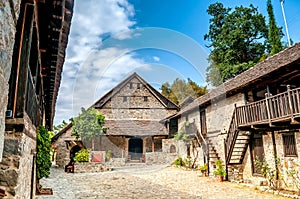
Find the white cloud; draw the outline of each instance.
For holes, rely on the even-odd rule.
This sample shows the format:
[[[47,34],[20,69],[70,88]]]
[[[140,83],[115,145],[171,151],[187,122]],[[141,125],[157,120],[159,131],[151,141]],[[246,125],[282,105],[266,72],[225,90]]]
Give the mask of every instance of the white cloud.
[[[153,60],[157,62],[161,61],[160,60],[160,58],[156,56],[153,56]]]
[[[66,59],[63,70],[63,75],[58,97],[54,124],[58,124],[63,120],[67,120],[74,116],[73,109],[76,113],[76,107],[86,106],[90,105],[95,100],[93,95],[90,99],[87,94],[92,94],[98,96],[105,91],[117,81],[131,70],[139,66],[144,64],[142,60],[137,59],[132,55],[122,55],[123,50],[115,48],[108,48],[98,51],[94,50],[101,48],[102,40],[109,35],[119,40],[130,38],[129,30],[136,23],[132,19],[135,13],[134,8],[127,0],[87,0],[83,1],[75,1],[74,13],[69,40]],[[98,95],[95,93],[96,88],[90,85],[100,85],[97,90]],[[76,88],[76,92],[72,91]]]

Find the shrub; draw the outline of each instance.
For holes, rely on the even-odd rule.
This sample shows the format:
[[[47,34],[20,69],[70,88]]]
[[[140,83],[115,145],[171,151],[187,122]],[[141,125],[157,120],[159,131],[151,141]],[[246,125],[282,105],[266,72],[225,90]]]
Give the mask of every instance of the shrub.
[[[216,166],[217,166],[216,170],[214,171],[214,175],[216,175],[224,177],[227,175],[226,171],[223,166],[222,163],[222,162],[219,158],[216,162]]]
[[[208,166],[206,162],[204,165],[200,166],[199,170],[202,172],[206,172],[208,168]]]
[[[184,164],[187,168],[192,168],[192,158],[189,156],[185,159]]]
[[[105,159],[107,161],[111,160],[110,159],[112,154],[111,155],[111,150],[109,150],[106,152]]]
[[[37,157],[36,161],[37,169],[37,176],[38,182],[41,178],[46,177],[48,177],[50,173],[51,163],[51,153],[50,155],[51,149],[51,142],[49,134],[46,128],[42,126],[41,125],[38,129],[37,136]]]
[[[75,156],[74,160],[78,162],[87,162],[89,159],[89,153],[87,149],[81,149],[81,150],[76,153],[75,152]]]
[[[174,161],[174,165],[179,166],[184,166],[185,165],[183,159],[180,157],[179,157]]]

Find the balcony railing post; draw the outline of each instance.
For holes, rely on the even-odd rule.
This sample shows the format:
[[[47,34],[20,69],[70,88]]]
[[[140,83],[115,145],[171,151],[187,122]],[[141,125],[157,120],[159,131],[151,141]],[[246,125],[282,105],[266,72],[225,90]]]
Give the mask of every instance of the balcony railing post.
[[[292,118],[293,121],[294,108],[292,103],[291,92],[290,85],[287,85],[288,100],[290,112],[290,114]]]
[[[234,104],[234,121],[235,119],[234,123],[235,121],[235,126],[238,127],[237,114],[237,106],[238,105]]]
[[[271,118],[270,109],[269,98],[269,94],[267,93],[265,93],[265,101],[266,105],[267,113],[269,124],[271,127]]]

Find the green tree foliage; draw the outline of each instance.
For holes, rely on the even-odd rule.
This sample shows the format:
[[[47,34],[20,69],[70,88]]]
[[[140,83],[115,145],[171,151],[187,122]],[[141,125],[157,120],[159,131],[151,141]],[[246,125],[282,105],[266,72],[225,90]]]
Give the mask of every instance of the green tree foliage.
[[[64,119],[61,124],[58,125],[53,127],[54,133],[56,134],[57,133],[67,126],[68,124]]]
[[[43,178],[44,177],[48,177],[50,173],[51,163],[51,159],[50,161],[51,156],[50,151],[51,153],[51,141],[50,136],[47,130],[42,126],[41,125],[38,129],[37,136],[37,157],[36,161],[37,167],[37,179],[39,180]]]
[[[211,43],[209,46],[212,50],[209,57],[210,65],[207,70],[207,81],[211,83],[215,86],[219,85],[229,79],[234,77],[256,64],[266,51],[266,41],[268,33],[268,29],[265,22],[265,17],[261,14],[258,11],[251,3],[249,7],[240,6],[233,9],[224,7],[222,3],[215,3],[208,6],[207,13],[212,17],[209,21],[209,32],[203,38]]]
[[[179,131],[174,134],[174,140],[178,141],[180,140],[187,141],[191,140],[188,136],[186,132],[186,127],[187,127],[191,124],[187,121],[185,122],[184,122],[182,126],[179,130]]]
[[[171,85],[167,82],[163,84],[162,85],[160,89],[161,89],[161,93],[170,100],[176,104],[177,104],[181,103],[184,99],[190,96],[194,98],[200,97],[200,96],[205,94],[207,92],[206,87],[201,87],[190,79],[189,77],[188,80],[188,81],[183,80],[178,78],[177,77]]]
[[[273,8],[271,1],[272,0],[268,0],[267,3],[267,8],[269,19],[269,31],[268,38],[270,46],[270,54],[273,55],[279,52],[283,49],[283,46],[281,42],[281,37],[283,36],[282,29],[277,27],[274,15]]]
[[[107,130],[106,128],[103,128],[105,116],[101,115],[96,109],[92,108],[87,109],[87,110],[82,107],[81,112],[77,118],[71,119],[72,125],[72,136],[76,136],[76,139],[81,138],[85,140],[90,140],[95,137],[93,136],[101,135],[105,134]]]

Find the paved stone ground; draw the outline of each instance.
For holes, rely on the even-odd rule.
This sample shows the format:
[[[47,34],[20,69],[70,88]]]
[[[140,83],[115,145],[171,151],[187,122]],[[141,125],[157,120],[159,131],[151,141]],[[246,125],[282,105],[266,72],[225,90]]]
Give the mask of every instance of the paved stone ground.
[[[54,194],[51,196],[39,196],[35,198],[38,199],[98,199],[107,198],[111,199],[118,198],[142,199],[146,198],[173,199],[219,199],[230,199],[259,199],[284,198],[272,194],[262,193],[254,189],[238,184],[227,182],[218,182],[216,179],[207,177],[199,177],[201,173],[194,171],[187,171],[178,168],[158,166],[134,166],[118,168],[111,172],[91,173],[81,173],[67,174],[61,169],[52,169],[49,179],[42,180],[41,184],[45,187],[52,187]]]

